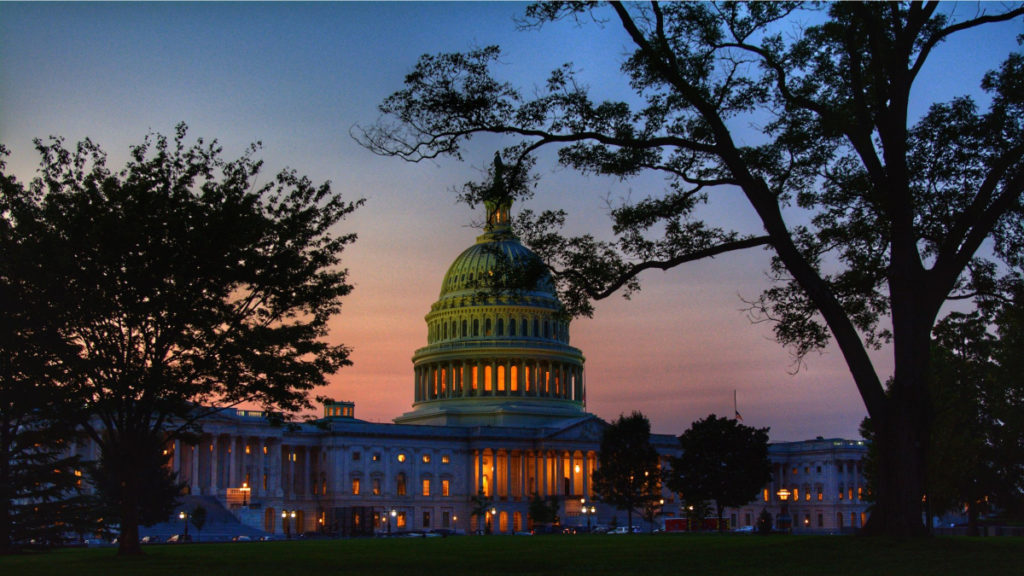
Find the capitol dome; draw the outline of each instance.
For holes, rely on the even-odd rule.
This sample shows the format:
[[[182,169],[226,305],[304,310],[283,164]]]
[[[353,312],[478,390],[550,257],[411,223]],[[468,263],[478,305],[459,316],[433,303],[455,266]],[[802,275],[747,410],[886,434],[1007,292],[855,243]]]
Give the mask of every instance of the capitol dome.
[[[569,344],[569,319],[559,301],[550,275],[538,256],[520,243],[512,231],[509,219],[510,197],[502,194],[487,203],[487,221],[484,234],[454,260],[443,279],[439,297],[426,316],[428,344],[414,353],[414,409],[395,419],[396,423],[477,426],[535,426],[584,415],[583,353]],[[496,162],[496,181],[500,181],[500,162]]]

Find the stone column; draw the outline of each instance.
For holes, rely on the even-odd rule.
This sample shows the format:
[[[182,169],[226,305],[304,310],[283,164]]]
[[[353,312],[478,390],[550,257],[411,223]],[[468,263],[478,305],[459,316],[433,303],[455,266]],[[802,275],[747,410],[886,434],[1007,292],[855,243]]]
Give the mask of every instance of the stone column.
[[[241,484],[238,478],[238,438],[233,436],[228,436],[227,449],[228,487],[237,487]]]
[[[301,482],[303,496],[308,498],[311,494],[311,478],[312,470],[311,466],[312,454],[312,448],[306,445],[303,449],[304,458],[303,475],[302,484]]]
[[[192,494],[199,495],[203,493],[200,483],[199,468],[199,462],[200,452],[202,444],[202,439],[198,440],[196,445],[190,446],[190,455],[191,475],[190,486]]]
[[[570,486],[569,493],[565,495],[575,494],[576,480],[576,468],[575,451],[570,450],[569,454],[570,458],[569,470]]]
[[[219,442],[218,435],[212,435],[211,439],[210,462],[210,493],[216,495],[219,487],[218,477],[219,473],[218,469],[219,451]]]

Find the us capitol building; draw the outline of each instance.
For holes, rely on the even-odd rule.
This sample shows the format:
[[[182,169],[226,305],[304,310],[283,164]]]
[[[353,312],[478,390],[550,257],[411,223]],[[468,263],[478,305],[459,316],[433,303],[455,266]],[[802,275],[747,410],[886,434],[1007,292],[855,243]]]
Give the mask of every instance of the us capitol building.
[[[319,421],[273,427],[259,411],[229,410],[203,421],[203,434],[195,446],[178,441],[167,447],[167,459],[192,501],[224,508],[244,525],[277,535],[324,532],[345,536],[407,530],[511,533],[529,529],[529,506],[534,494],[557,503],[559,522],[564,526],[626,524],[626,512],[600,502],[591,483],[605,421],[585,411],[586,387],[583,352],[570,345],[569,324],[546,270],[527,286],[512,290],[487,290],[496,275],[537,265],[540,258],[522,245],[512,232],[509,216],[511,200],[506,196],[488,202],[485,232],[455,259],[444,276],[439,296],[426,316],[428,343],[413,354],[413,408],[387,424],[358,420],[353,402],[326,403]],[[733,527],[754,525],[762,509],[792,514],[795,529],[831,530],[860,525],[866,504],[860,500],[862,442],[822,440],[771,446],[775,480],[754,503],[728,513]],[[664,463],[679,450],[675,435],[651,435]],[[665,489],[662,517],[679,516],[682,502]],[[784,486],[798,494],[785,511],[776,493]]]

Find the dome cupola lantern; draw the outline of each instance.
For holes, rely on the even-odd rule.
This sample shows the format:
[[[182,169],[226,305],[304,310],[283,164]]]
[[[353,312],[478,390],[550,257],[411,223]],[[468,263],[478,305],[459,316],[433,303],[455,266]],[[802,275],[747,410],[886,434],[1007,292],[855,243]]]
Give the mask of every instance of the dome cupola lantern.
[[[486,211],[486,217],[485,232],[496,233],[511,233],[510,212],[512,200],[505,183],[505,168],[499,153],[495,152],[492,185],[488,191],[484,200]]]

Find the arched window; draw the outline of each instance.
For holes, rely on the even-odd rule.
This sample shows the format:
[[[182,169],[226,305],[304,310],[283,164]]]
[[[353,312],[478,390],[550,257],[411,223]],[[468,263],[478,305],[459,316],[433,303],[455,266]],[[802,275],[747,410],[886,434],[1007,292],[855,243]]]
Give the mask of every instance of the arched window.
[[[467,331],[468,323],[467,325],[467,320],[462,320],[461,332],[461,336],[465,338],[468,334]]]
[[[504,319],[500,318],[497,320],[496,335],[500,337],[504,335]]]
[[[492,333],[492,321],[489,317],[485,321],[484,335],[489,337]]]
[[[509,324],[509,336],[516,336],[516,323],[515,319],[510,319]]]
[[[473,334],[471,334],[475,337],[479,337],[480,333],[479,319],[474,319],[473,322]]]

